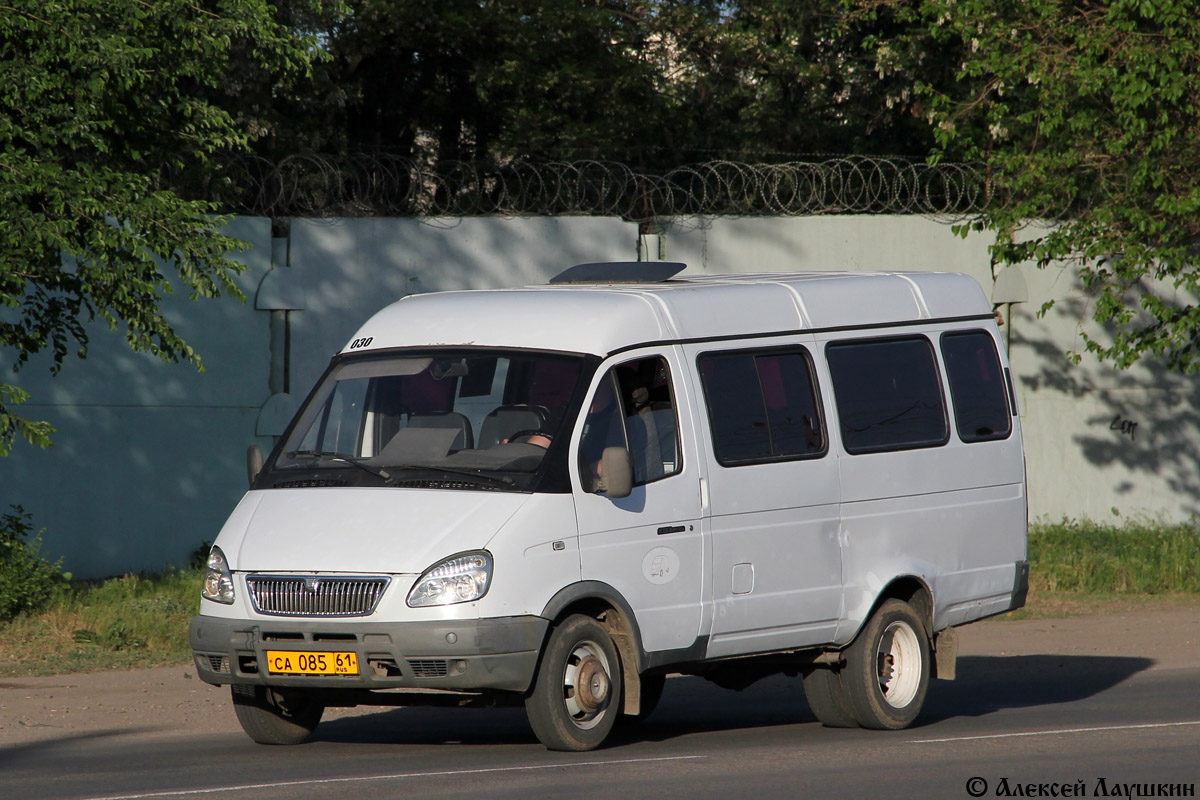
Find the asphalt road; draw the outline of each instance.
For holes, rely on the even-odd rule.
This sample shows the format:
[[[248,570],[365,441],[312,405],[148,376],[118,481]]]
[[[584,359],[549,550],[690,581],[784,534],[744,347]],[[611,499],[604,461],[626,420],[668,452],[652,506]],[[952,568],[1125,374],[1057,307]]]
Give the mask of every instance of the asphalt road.
[[[669,679],[663,701],[649,721],[625,727],[604,749],[586,754],[549,753],[534,740],[521,710],[392,709],[324,722],[307,745],[280,748],[254,745],[238,731],[165,736],[124,729],[87,731],[0,747],[0,798],[165,798],[218,796],[229,799],[390,797],[581,797],[601,793],[607,799],[652,797],[723,798],[757,797],[944,798],[1063,795],[1124,796],[1127,785],[1164,792],[1173,783],[1195,792],[1200,781],[1200,663],[1183,657],[1166,669],[1139,655],[1033,655],[962,656],[957,682],[935,682],[918,725],[899,733],[825,729],[813,720],[798,679],[771,678],[738,694],[690,677]]]

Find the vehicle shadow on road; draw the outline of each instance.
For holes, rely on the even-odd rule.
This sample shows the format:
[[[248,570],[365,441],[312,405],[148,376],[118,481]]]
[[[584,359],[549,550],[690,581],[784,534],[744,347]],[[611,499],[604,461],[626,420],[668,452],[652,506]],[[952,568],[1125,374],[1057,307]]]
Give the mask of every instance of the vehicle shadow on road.
[[[153,727],[129,727],[99,730],[80,733],[75,733],[53,738],[47,738],[7,745],[0,745],[0,768],[29,761],[33,757],[47,755],[79,743],[85,743],[118,737],[125,737],[155,731]]]
[[[1018,656],[964,656],[958,660],[958,678],[953,681],[932,681],[923,712],[912,727],[917,728],[955,717],[981,717],[1001,710],[1069,703],[1096,695],[1151,667],[1154,662],[1149,658],[1069,655],[1026,655]],[[721,688],[698,677],[678,676],[669,679],[659,707],[644,724],[623,723],[611,736],[606,747],[672,739],[683,735],[817,722],[804,699],[801,678],[780,676],[764,679],[739,692]],[[496,745],[527,745],[536,743],[521,707],[492,709],[402,708],[324,722],[315,732],[314,741],[357,743]]]
[[[423,707],[404,707],[392,709],[382,709],[375,713],[322,722],[310,741],[349,743],[406,744],[524,745],[537,743],[522,708],[470,709]]]
[[[917,721],[917,726],[955,717],[980,716],[999,710],[1051,705],[1081,700],[1100,693],[1153,666],[1153,659],[1138,657],[1063,655],[1023,655],[1019,656],[963,656],[958,661],[958,678],[953,681],[932,681],[924,711]]]

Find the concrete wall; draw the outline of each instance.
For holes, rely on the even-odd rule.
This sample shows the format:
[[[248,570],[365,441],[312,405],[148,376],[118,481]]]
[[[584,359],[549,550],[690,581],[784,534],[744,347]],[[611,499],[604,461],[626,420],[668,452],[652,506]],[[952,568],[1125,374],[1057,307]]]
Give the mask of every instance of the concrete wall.
[[[46,530],[44,553],[81,579],[161,568],[170,563],[182,564],[201,543],[212,540],[246,488],[245,449],[254,442],[269,450],[297,395],[301,400],[333,355],[369,315],[406,293],[473,286],[490,287],[543,282],[566,265],[584,261],[631,259],[636,252],[636,227],[614,219],[296,220],[288,242],[276,242],[274,267],[270,221],[242,218],[233,223],[230,233],[253,244],[243,258],[249,268],[238,280],[248,300],[189,301],[178,294],[167,299],[168,317],[203,357],[205,371],[130,352],[121,335],[101,325],[89,326],[91,343],[87,360],[70,359],[57,377],[49,376],[49,358],[36,359],[13,376],[10,356],[0,353],[0,372],[34,396],[21,410],[26,417],[49,420],[57,429],[54,448],[41,451],[21,443],[0,464],[0,511],[20,502]],[[285,314],[291,331],[287,387],[272,372],[272,351],[285,349],[272,341],[272,309]]]
[[[254,245],[243,257],[249,268],[239,280],[249,302],[169,300],[169,316],[205,359],[206,373],[131,353],[120,336],[94,325],[89,359],[69,361],[59,377],[49,377],[44,359],[7,378],[33,393],[25,415],[50,420],[58,429],[55,448],[44,452],[22,445],[0,463],[0,507],[21,502],[47,530],[45,551],[79,577],[96,577],[181,563],[203,542],[211,540],[245,488],[244,448],[255,441],[267,449],[333,354],[371,313],[409,292],[538,284],[573,263],[646,257],[685,261],[693,273],[826,269],[952,270],[972,274],[991,294],[994,284],[985,236],[957,237],[941,222],[915,217],[831,217],[686,219],[673,222],[662,235],[638,237],[636,225],[606,218],[533,218],[293,220],[288,239],[272,241],[267,219],[238,219],[231,231]],[[1200,510],[1200,384],[1147,365],[1119,374],[1086,359],[1076,367],[1064,357],[1088,323],[1086,297],[1071,272],[1020,268],[1002,278],[1001,291],[1029,298],[1011,307],[1009,332],[1027,445],[1032,517],[1139,515],[1185,518]],[[1055,308],[1041,320],[1034,314],[1046,299],[1056,299]]]
[[[13,376],[9,354],[0,354],[4,380],[21,385],[33,398],[19,409],[23,416],[50,421],[56,428],[53,448],[41,451],[19,442],[9,457],[0,460],[0,508],[19,502],[46,531],[44,554],[63,558],[63,566],[77,577],[98,577],[183,563],[201,541],[214,539],[217,527],[245,486],[244,450],[254,438],[255,419],[267,394],[268,355],[265,322],[252,310],[256,287],[270,267],[270,223],[263,219],[240,219],[232,224],[230,233],[253,244],[243,258],[249,267],[237,281],[250,300],[244,305],[232,300],[190,302],[178,293],[166,302],[168,319],[204,358],[205,373],[183,364],[170,365],[128,349],[122,334],[97,323],[88,327],[90,342],[87,360],[68,359],[58,377],[48,375],[49,358],[39,357]]]

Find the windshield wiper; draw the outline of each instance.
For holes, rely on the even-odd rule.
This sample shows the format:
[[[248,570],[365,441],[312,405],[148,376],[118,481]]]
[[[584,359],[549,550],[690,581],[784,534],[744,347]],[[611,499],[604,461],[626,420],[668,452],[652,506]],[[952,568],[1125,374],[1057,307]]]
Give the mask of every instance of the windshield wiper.
[[[287,458],[323,458],[349,464],[391,483],[391,475],[384,470],[365,463],[356,457],[331,451],[311,450],[301,450],[284,453]]]
[[[410,464],[408,465],[396,465],[391,468],[397,470],[417,470],[441,472],[493,482],[511,486],[517,484],[513,479],[502,475],[494,475],[481,472],[437,465],[422,465]]]

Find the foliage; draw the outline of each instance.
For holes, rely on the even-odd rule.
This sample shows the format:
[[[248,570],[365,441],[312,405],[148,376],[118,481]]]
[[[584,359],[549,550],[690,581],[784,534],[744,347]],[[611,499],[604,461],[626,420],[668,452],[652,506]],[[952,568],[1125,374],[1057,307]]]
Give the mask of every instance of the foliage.
[[[51,564],[40,555],[43,531],[34,534],[30,515],[20,506],[12,506],[12,510],[0,517],[0,621],[10,620],[20,613],[39,609],[67,585],[70,576],[60,572],[61,560]]]
[[[157,574],[129,575],[96,582],[72,584],[39,613],[26,614],[8,623],[0,623],[0,639],[5,643],[0,659],[0,675],[44,674],[189,663],[192,657],[187,638],[188,621],[198,608],[203,569],[169,569]]]
[[[1148,354],[1183,372],[1200,369],[1200,273],[1195,266],[1200,234],[1200,16],[1191,0],[1004,0],[925,0],[903,7],[907,32],[879,45],[891,56],[908,55],[881,68],[911,72],[938,140],[937,156],[985,160],[990,172],[994,201],[967,228],[997,232],[993,253],[998,263],[1073,264],[1093,301],[1093,319],[1112,328],[1112,342],[1085,334],[1086,349],[1124,369]],[[913,42],[931,40],[959,55],[954,85],[929,79],[911,57]],[[1054,223],[1040,233],[1020,230],[1030,219]],[[863,1],[859,8],[869,14],[894,4]]]
[[[1031,525],[1029,540],[1029,555],[1032,587],[1044,591],[1131,594],[1200,593],[1200,533],[1195,524],[1167,525],[1130,519],[1119,525],[1071,519],[1055,524]]]
[[[264,0],[9,0],[0,10],[0,240],[0,346],[15,355],[15,370],[46,350],[56,374],[69,355],[87,355],[86,322],[97,318],[114,330],[121,328],[130,347],[170,361],[187,360],[200,367],[200,358],[162,315],[161,302],[178,285],[192,297],[241,296],[231,277],[243,267],[226,255],[246,246],[218,232],[224,219],[212,215],[215,205],[162,187],[160,173],[203,167],[215,152],[245,149],[256,130],[245,106],[230,112],[225,87],[254,67],[261,83],[282,85],[306,71],[315,54],[313,40],[294,37]],[[16,436],[45,447],[52,431],[48,423],[23,419],[13,409],[28,398],[21,389],[0,383],[0,456],[8,453]]]
[[[866,29],[846,26],[843,0],[747,0],[736,4],[710,0],[505,0],[348,0],[349,14],[327,21],[332,60],[320,67],[313,81],[291,96],[294,103],[328,111],[292,118],[292,153],[305,147],[335,152],[380,151],[405,157],[426,156],[435,161],[588,158],[623,162],[636,169],[674,167],[687,162],[770,154],[876,152],[924,156],[933,139],[923,124],[883,100],[879,82],[859,46]],[[269,156],[282,155],[275,139]]]

